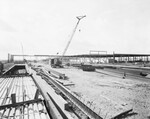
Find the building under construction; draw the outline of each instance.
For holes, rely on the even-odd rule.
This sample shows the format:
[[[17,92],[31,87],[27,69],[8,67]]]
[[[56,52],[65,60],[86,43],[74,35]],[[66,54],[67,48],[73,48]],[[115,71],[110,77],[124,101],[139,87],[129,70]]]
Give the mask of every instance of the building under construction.
[[[138,119],[148,117],[148,112],[150,104],[148,99],[150,95],[149,90],[150,85],[149,82],[149,75],[150,71],[149,64],[149,55],[141,54],[96,54],[80,55],[64,56],[61,58],[67,59],[69,65],[62,63],[63,67],[54,67],[50,65],[49,60],[54,58],[56,56],[48,55],[45,60],[31,61],[25,60],[19,62],[24,64],[16,64],[14,59],[13,58],[20,55],[10,55],[9,53],[8,61],[10,65],[9,68],[5,68],[6,63],[4,65],[4,69],[0,79],[1,90],[0,95],[0,106],[1,118],[24,118],[28,119],[33,118],[38,119],[75,119],[84,118],[97,119],[123,119],[121,118],[133,119],[137,118]],[[33,55],[32,57],[44,57],[47,55]],[[24,57],[31,57],[30,55],[24,55]],[[107,59],[113,59],[111,61]]]
[[[107,51],[92,51],[88,54],[70,55],[65,55],[72,40],[79,23],[85,16],[77,16],[77,23],[65,48],[62,55],[28,55],[23,53],[22,55],[12,54],[8,54],[8,61],[0,64],[0,70],[1,74],[0,79],[0,118],[3,119],[70,119],[150,119],[150,63],[150,54],[128,54],[116,53],[108,54]],[[22,58],[22,60],[18,60],[17,57]],[[22,49],[23,52],[23,46]]]

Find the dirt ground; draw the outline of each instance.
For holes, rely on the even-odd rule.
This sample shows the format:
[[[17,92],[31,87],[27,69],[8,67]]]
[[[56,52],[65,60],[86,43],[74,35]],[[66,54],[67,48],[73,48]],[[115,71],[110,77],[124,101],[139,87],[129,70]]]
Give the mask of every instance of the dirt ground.
[[[115,116],[120,113],[130,109],[132,108],[134,113],[125,118],[128,119],[150,119],[150,81],[148,80],[140,80],[125,78],[125,79],[117,77],[110,76],[95,72],[85,72],[80,69],[74,68],[57,68],[53,70],[55,70],[65,74],[65,75],[69,77],[68,81],[73,83],[76,85],[71,86],[67,86],[69,89],[80,97],[81,97],[82,101],[87,102],[88,102],[87,105],[91,105],[91,108],[96,112],[102,117],[108,119]]]

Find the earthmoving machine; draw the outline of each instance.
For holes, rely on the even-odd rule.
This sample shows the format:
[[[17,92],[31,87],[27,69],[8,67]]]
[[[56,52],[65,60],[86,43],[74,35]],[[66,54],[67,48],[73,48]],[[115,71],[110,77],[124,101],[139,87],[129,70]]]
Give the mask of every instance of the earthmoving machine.
[[[60,68],[63,67],[62,62],[64,61],[64,57],[66,53],[66,51],[67,51],[70,44],[72,40],[78,26],[81,19],[82,19],[87,16],[77,16],[76,19],[77,17],[78,21],[74,29],[73,30],[73,31],[69,40],[67,43],[67,44],[63,52],[62,56],[58,57],[60,58],[55,58],[51,59],[51,65],[53,68],[60,67]]]

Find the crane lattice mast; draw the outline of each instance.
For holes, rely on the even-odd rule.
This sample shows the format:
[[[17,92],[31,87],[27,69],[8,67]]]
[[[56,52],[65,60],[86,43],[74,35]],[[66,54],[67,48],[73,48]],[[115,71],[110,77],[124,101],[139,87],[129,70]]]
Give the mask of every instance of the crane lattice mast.
[[[79,25],[80,20],[84,18],[85,17],[87,16],[77,16],[76,19],[77,17],[78,21],[74,29],[70,38],[68,42],[62,55],[63,56],[64,56],[72,40],[78,25]]]

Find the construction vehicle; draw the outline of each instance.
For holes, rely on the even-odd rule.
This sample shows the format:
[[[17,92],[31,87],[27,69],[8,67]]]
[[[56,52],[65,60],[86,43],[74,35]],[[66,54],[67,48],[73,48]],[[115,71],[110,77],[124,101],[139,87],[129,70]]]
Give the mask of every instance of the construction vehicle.
[[[77,27],[79,24],[80,20],[84,18],[85,17],[87,16],[79,16],[75,18],[79,19],[78,20],[77,24],[76,25],[70,38],[66,46],[62,55],[62,57],[66,54],[66,50],[67,51],[70,44],[76,31]]]
[[[58,58],[55,58],[51,59],[51,67],[54,68],[63,68],[62,63],[62,61]]]
[[[62,56],[59,56],[61,57],[51,59],[51,67],[56,68],[57,67],[61,67],[59,68],[63,67],[62,63],[63,64],[62,62],[64,61],[64,57],[72,40],[78,26],[81,19],[82,19],[87,16],[77,16],[76,19],[77,17],[78,21],[74,29],[68,42],[67,43],[67,44],[63,52]]]
[[[95,67],[91,65],[83,65],[85,64],[81,65],[81,69],[84,71],[95,71]]]

